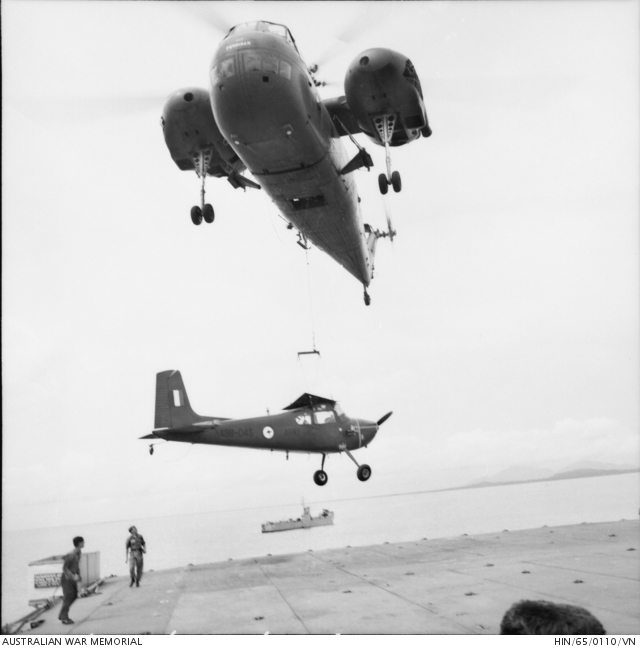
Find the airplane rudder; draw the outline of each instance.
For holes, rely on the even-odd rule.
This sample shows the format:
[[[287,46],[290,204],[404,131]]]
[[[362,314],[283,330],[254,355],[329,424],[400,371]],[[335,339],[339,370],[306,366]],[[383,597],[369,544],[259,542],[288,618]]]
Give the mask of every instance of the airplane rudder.
[[[165,371],[156,374],[156,393],[155,414],[154,429],[171,428],[171,418],[169,394],[169,378],[174,371]]]

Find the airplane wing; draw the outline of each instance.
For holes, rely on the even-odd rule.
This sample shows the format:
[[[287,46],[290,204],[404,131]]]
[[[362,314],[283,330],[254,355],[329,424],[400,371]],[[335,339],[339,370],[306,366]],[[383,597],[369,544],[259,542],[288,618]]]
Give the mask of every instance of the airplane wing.
[[[290,405],[284,408],[284,410],[292,410],[304,407],[309,407],[320,404],[327,404],[332,406],[336,404],[336,401],[308,393],[304,393]]]

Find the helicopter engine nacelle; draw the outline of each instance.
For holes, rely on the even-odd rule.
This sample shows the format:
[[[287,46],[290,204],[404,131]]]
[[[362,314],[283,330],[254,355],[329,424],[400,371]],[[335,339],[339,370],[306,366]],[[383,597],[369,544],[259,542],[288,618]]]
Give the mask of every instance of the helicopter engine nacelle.
[[[428,137],[432,134],[427,118],[421,86],[413,64],[406,56],[392,50],[383,48],[373,48],[363,52],[356,57],[349,66],[345,79],[345,94],[349,106],[363,132],[377,144],[384,145],[385,133],[384,125],[386,116],[392,134],[389,139],[390,146],[399,146],[416,139],[421,135]]]
[[[241,171],[245,168],[220,131],[213,115],[208,91],[200,88],[185,88],[176,91],[169,96],[164,105],[161,120],[165,142],[174,161],[181,170],[194,170],[199,162],[200,154],[204,152],[207,163],[206,173],[215,176],[225,176],[231,168]]]

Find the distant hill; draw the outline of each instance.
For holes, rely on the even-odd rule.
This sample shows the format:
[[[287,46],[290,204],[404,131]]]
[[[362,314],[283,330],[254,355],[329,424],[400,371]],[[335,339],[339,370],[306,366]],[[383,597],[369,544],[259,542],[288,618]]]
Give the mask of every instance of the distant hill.
[[[456,489],[475,488],[513,484],[592,477],[597,477],[611,475],[640,472],[640,467],[629,464],[620,465],[595,462],[582,462],[570,465],[556,472],[551,470],[532,467],[513,467],[499,472],[484,480],[468,484]]]

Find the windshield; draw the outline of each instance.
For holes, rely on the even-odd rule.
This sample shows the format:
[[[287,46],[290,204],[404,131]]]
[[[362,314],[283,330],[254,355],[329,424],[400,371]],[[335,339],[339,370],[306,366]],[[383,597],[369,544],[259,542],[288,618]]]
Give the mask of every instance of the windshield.
[[[286,40],[295,47],[295,42],[290,32],[286,26],[265,21],[255,21],[238,25],[232,28],[227,35],[227,37],[240,35],[258,31],[276,34]]]

